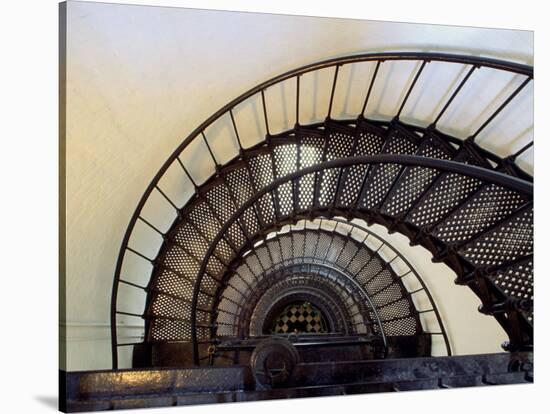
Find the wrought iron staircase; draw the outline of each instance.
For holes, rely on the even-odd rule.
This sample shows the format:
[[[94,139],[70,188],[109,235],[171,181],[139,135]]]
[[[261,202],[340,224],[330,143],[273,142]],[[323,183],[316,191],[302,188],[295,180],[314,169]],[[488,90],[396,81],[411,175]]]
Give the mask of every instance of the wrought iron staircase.
[[[505,110],[533,79],[533,68],[523,65],[477,57],[422,53],[385,53],[348,56],[309,65],[286,73],[254,87],[216,112],[179,145],[149,184],[132,217],[122,243],[114,278],[111,315],[113,368],[119,369],[119,350],[132,348],[134,368],[162,366],[202,367],[239,364],[262,357],[257,340],[274,337],[267,328],[283,307],[298,302],[312,303],[326,318],[328,329],[313,346],[321,348],[333,342],[327,354],[340,359],[338,342],[347,341],[362,349],[353,359],[431,356],[432,341],[439,335],[448,356],[452,351],[438,309],[420,276],[403,255],[361,223],[378,224],[409,237],[411,245],[421,245],[432,253],[434,261],[446,263],[457,275],[455,283],[469,287],[481,300],[480,311],[495,317],[509,335],[506,351],[533,351],[533,178],[514,161],[533,146],[533,142],[502,158],[477,144],[476,137]],[[521,81],[470,137],[462,138],[440,132],[437,125],[478,70],[510,73]],[[441,64],[461,65],[464,75],[453,87],[431,122],[423,127],[403,122],[400,117],[427,66]],[[393,120],[369,119],[365,117],[380,68],[387,63],[405,61],[416,65]],[[342,66],[370,63],[374,67],[360,113],[353,118],[337,119],[333,115],[333,104]],[[334,73],[324,122],[302,123],[301,77],[329,68]],[[294,85],[294,113],[290,121],[295,127],[274,133],[267,93],[283,84]],[[249,145],[243,135],[237,109],[247,104],[257,107],[265,132]],[[225,118],[238,150],[233,157],[218,153],[209,139],[209,129]],[[130,343],[118,341],[118,318],[133,318],[144,323],[144,340]],[[178,188],[193,189],[186,197],[176,199],[162,183],[177,170],[181,175]],[[298,344],[304,339],[303,333],[284,335],[291,347],[301,348],[294,362],[311,358]],[[173,211],[158,224],[144,213],[152,205]],[[141,260],[143,276],[130,278],[125,266]],[[138,232],[143,240],[158,240],[142,248],[132,244]],[[199,169],[185,162],[185,151],[192,151]],[[141,301],[142,311],[129,310],[126,304]],[[207,164],[213,167],[205,174]]]

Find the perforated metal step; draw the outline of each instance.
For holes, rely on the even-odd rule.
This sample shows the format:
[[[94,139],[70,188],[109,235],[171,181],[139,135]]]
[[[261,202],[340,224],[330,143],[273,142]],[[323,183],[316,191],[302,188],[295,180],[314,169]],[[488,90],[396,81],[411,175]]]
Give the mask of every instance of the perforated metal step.
[[[192,335],[190,324],[193,302],[199,306],[194,315],[199,339],[208,339],[213,331],[211,316],[226,274],[230,271],[230,264],[268,230],[275,228],[282,223],[328,211],[352,211],[383,214],[407,222],[420,229],[428,229],[432,237],[449,247],[458,246],[460,255],[474,266],[501,263],[530,253],[527,248],[512,256],[511,251],[517,244],[505,242],[509,237],[496,231],[506,231],[506,220],[528,201],[526,197],[498,185],[485,185],[478,179],[425,167],[413,167],[389,164],[357,165],[330,169],[304,175],[278,186],[247,207],[229,226],[207,259],[201,275],[201,264],[214,240],[226,223],[256,194],[274,182],[303,169],[328,161],[359,155],[386,154],[413,154],[421,157],[455,161],[493,169],[469,144],[457,150],[432,130],[421,136],[397,124],[385,130],[361,120],[355,127],[328,122],[322,127],[299,127],[295,132],[271,140],[270,145],[243,152],[242,158],[225,167],[212,179],[199,189],[199,197],[183,210],[180,217],[168,234],[167,241],[155,263],[156,272],[150,287],[149,305],[145,314],[148,321],[150,341],[189,340]],[[392,288],[392,278],[378,261],[366,261],[360,273],[352,274],[383,313],[384,327],[390,333],[403,334],[399,327],[408,321],[399,315],[403,292]],[[278,240],[279,252],[265,245],[261,256],[249,255],[246,264],[251,274],[241,275],[226,288],[226,292],[252,291],[260,271],[265,272],[274,265],[274,257],[280,255],[283,261],[302,256],[303,252],[295,251],[285,244],[285,235]],[[491,249],[498,260],[485,260],[484,239],[473,243],[469,239],[480,237],[486,230],[493,230],[488,240],[501,235]],[[350,259],[345,239],[341,241],[332,240],[337,257],[326,254],[329,262],[342,258]],[[223,306],[236,306],[246,297],[242,295],[238,298],[229,296]],[[197,292],[194,284],[200,274],[202,279]],[[519,220],[527,230],[532,223]],[[321,233],[315,247],[323,246]],[[304,248],[314,242],[304,242]]]

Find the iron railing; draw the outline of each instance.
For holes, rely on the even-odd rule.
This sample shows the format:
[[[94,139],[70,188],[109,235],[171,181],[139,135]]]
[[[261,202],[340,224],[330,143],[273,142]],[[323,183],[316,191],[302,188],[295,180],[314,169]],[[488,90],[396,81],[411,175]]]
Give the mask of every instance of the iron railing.
[[[151,262],[155,261],[128,245],[138,219],[163,236],[166,234],[142,216],[143,208],[153,192],[159,192],[177,211],[181,210],[170,199],[158,184],[169,168],[176,162],[181,166],[195,187],[199,187],[179,157],[184,149],[195,140],[200,140],[205,143],[216,166],[216,171],[222,167],[215,158],[205,133],[206,129],[222,116],[229,114],[241,155],[244,150],[235,121],[233,110],[236,106],[255,96],[261,98],[266,134],[265,141],[269,142],[275,136],[270,133],[269,113],[265,98],[266,89],[289,79],[296,79],[296,126],[300,126],[300,75],[328,68],[334,67],[334,74],[327,115],[327,121],[331,119],[335,91],[337,86],[339,69],[343,66],[364,62],[376,62],[376,67],[370,82],[358,120],[363,119],[380,66],[385,62],[396,61],[414,61],[420,64],[392,122],[400,122],[399,117],[425,67],[431,62],[444,62],[458,64],[469,68],[467,73],[432,122],[424,127],[409,125],[407,127],[418,132],[437,131],[437,123],[478,68],[483,68],[514,73],[526,77],[523,81],[476,130],[466,141],[472,143],[482,130],[488,126],[533,79],[533,69],[529,66],[492,59],[458,55],[426,53],[379,53],[349,56],[327,60],[298,68],[275,77],[252,88],[218,110],[193,131],[174,151],[152,179],[138,203],[124,235],[116,264],[111,303],[111,325],[113,368],[118,369],[118,347],[123,344],[118,343],[116,314],[125,314],[138,317],[142,315],[117,310],[118,287],[120,283],[146,290],[146,287],[121,279],[121,272],[125,255],[131,252]],[[470,176],[527,194],[532,198],[532,185],[526,181],[492,171],[455,162],[411,156],[381,155],[374,157],[354,157],[344,160],[334,160],[292,174],[277,182],[288,182],[309,173],[319,171],[323,169],[371,163],[394,163],[402,165],[420,166]],[[518,151],[503,158],[478,146],[479,151],[487,158],[497,163],[511,162],[532,146],[532,141]],[[440,133],[441,136],[445,136],[450,142],[461,145],[465,140]],[[389,121],[369,120],[376,124],[389,124]],[[200,279],[196,285],[194,299],[200,287]],[[268,187],[273,191],[275,184]],[[265,188],[261,194],[267,193]],[[196,343],[196,332],[194,338]]]
[[[338,168],[364,164],[382,164],[387,163],[431,168],[464,175],[482,180],[483,182],[492,183],[533,197],[533,188],[532,184],[514,177],[478,167],[451,161],[403,155],[378,155],[376,156],[363,156],[332,160],[302,169],[277,180],[260,190],[251,198],[241,205],[222,227],[210,245],[200,267],[197,279],[194,286],[193,297],[191,307],[191,339],[194,349],[194,358],[197,365],[199,361],[199,356],[196,319],[197,303],[202,280],[205,274],[208,260],[213,254],[224,235],[233,223],[237,221],[247,209],[251,207],[264,195],[272,192],[285,183],[293,182],[302,177],[309,174],[333,168]]]
[[[365,269],[376,256],[385,265],[375,274],[370,276],[369,282],[387,268],[399,264],[399,273],[396,269],[396,278],[400,281],[406,277],[416,282],[408,282],[415,286],[414,290],[406,292],[410,299],[415,295],[425,293],[429,303],[429,309],[417,309],[417,315],[432,313],[436,320],[439,331],[425,333],[429,335],[441,335],[445,345],[447,355],[451,355],[451,345],[441,317],[434,300],[424,281],[409,260],[392,245],[368,228],[358,223],[335,217],[329,220],[321,218],[317,222],[301,221],[292,226],[287,230],[283,229],[273,235],[269,239],[265,238],[251,250],[250,254],[254,255],[261,262],[257,250],[276,237],[294,232],[303,232],[315,230],[315,224],[317,224],[317,231],[333,227],[330,233],[344,236],[356,232],[359,239],[358,244],[370,243],[372,257],[359,269],[358,273]],[[315,257],[299,256],[288,260],[284,260],[271,268],[263,270],[262,275],[254,275],[260,278],[281,267],[310,263],[319,264],[332,268],[336,266],[335,271],[343,275],[347,274],[346,269],[340,267],[335,263],[328,262],[326,256],[321,260]],[[379,325],[385,344],[386,342],[382,322],[379,317],[374,304],[369,299],[369,304],[375,314],[375,323]],[[239,303],[238,308],[242,309],[247,307],[248,303]],[[236,271],[228,274],[224,280],[231,278]],[[359,289],[368,298],[369,296],[360,285]],[[361,249],[358,249],[351,261],[359,254]],[[389,256],[383,259],[380,255],[381,252]],[[356,274],[348,276],[353,280],[358,276]],[[244,264],[245,260],[241,258],[238,262]],[[212,306],[216,309],[218,301]],[[393,303],[389,302],[382,306],[387,306]],[[234,290],[239,291],[237,287],[233,286]],[[283,258],[283,251],[279,253]],[[304,245],[301,250],[306,250]],[[317,238],[316,244],[320,243]],[[327,252],[331,249],[329,245]],[[420,285],[418,289],[415,284]],[[279,241],[279,248],[282,248]],[[220,295],[215,296],[221,299]],[[398,300],[404,299],[401,296]],[[233,268],[238,268],[238,264]]]

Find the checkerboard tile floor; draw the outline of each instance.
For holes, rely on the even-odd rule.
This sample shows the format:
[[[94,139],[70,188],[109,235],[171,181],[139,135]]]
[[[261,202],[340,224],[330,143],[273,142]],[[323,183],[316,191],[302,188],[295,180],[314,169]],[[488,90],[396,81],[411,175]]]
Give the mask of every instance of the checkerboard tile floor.
[[[284,308],[284,309],[275,320],[273,324],[272,333],[280,334],[283,333],[328,333],[328,327],[325,319],[321,312],[314,306],[306,302],[304,303],[299,303],[291,304]]]

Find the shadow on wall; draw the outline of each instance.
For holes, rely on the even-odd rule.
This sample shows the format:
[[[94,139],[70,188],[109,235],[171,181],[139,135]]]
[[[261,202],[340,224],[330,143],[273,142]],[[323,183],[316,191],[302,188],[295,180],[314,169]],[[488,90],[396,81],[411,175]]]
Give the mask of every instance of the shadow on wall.
[[[46,407],[54,410],[57,411],[59,405],[58,396],[34,396],[34,399],[45,406]]]

